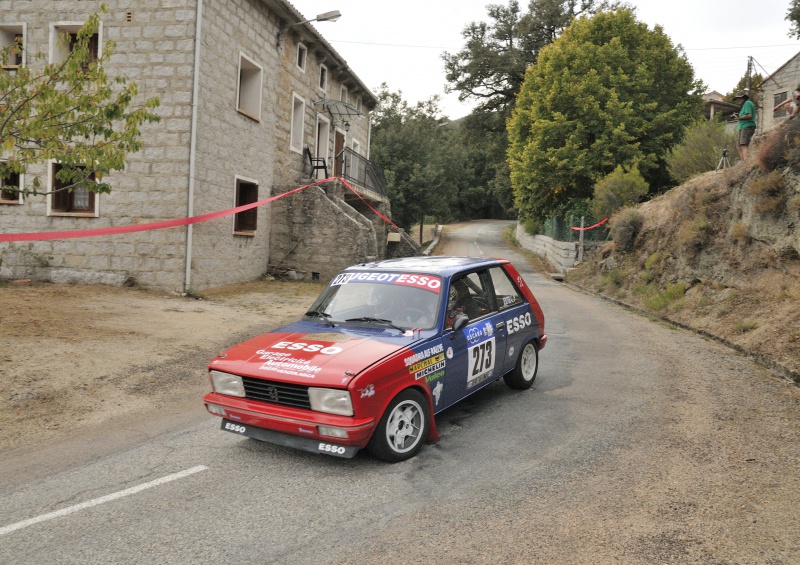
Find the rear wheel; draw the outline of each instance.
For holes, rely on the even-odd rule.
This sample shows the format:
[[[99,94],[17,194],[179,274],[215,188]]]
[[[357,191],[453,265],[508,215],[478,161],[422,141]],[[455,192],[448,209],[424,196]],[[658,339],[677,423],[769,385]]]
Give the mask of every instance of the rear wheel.
[[[518,358],[516,365],[512,371],[504,376],[504,380],[509,387],[522,390],[527,389],[531,387],[536,377],[538,369],[538,349],[537,344],[534,340],[530,340],[523,348]]]
[[[376,457],[387,462],[399,462],[415,456],[421,449],[429,428],[429,417],[428,402],[420,392],[412,389],[405,389],[392,400],[381,418],[378,425],[368,446],[368,450]]]

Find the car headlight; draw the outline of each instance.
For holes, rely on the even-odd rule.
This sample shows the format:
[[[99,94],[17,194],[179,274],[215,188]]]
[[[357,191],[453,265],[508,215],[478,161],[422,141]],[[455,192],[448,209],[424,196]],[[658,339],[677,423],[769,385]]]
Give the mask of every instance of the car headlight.
[[[240,397],[245,397],[245,392],[242,379],[240,376],[213,370],[210,371],[210,375],[212,386],[215,392],[222,394]]]
[[[351,398],[349,392],[345,390],[309,387],[308,392],[309,398],[312,410],[328,413],[347,416],[353,416],[353,410]]]

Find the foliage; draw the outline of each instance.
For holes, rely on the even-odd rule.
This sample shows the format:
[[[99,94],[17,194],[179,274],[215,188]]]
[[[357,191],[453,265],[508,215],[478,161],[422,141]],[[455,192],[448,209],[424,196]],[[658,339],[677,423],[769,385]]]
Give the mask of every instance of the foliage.
[[[616,245],[616,250],[623,253],[628,252],[633,250],[635,240],[643,225],[643,218],[641,214],[637,209],[629,208],[620,212],[612,219],[611,232],[611,236]]]
[[[686,291],[686,285],[683,283],[672,284],[668,283],[665,290],[656,292],[649,298],[645,302],[645,306],[654,311],[665,310],[671,305],[682,299]]]
[[[786,198],[786,182],[782,174],[778,171],[773,171],[765,175],[751,179],[747,186],[746,193],[754,198],[753,209],[759,213],[777,216],[783,211]]]
[[[594,197],[591,203],[592,212],[596,218],[606,218],[610,216],[622,207],[638,203],[648,192],[649,187],[639,171],[636,162],[630,167],[626,169],[619,165],[610,173],[596,184],[594,188]]]
[[[791,28],[789,33],[789,37],[794,37],[800,40],[800,0],[791,0],[788,11],[785,17],[785,19],[791,23]]]
[[[137,95],[137,85],[126,81],[124,77],[109,79],[103,66],[108,61],[114,46],[112,42],[106,42],[103,52],[96,60],[89,47],[91,38],[100,23],[99,13],[89,17],[74,39],[64,33],[60,39],[60,50],[70,53],[63,61],[41,65],[21,66],[13,72],[0,72],[0,142],[8,160],[0,163],[0,176],[6,178],[13,173],[25,173],[31,165],[52,160],[62,163],[58,178],[65,186],[59,190],[71,190],[79,187],[100,193],[109,193],[112,187],[101,180],[109,171],[124,169],[126,154],[138,151],[142,145],[139,128],[144,122],[154,123],[160,119],[151,112],[159,103],[157,98],[146,99],[139,108],[128,110]],[[40,193],[41,182],[38,176],[33,179],[33,190],[20,187],[23,193]],[[4,59],[22,49],[18,44],[6,48],[0,55]],[[32,58],[37,62],[44,60],[44,55],[38,54]]]
[[[738,103],[734,99],[735,94],[739,92],[746,92],[750,100],[758,107],[759,99],[759,94],[763,80],[763,76],[759,74],[754,74],[749,77],[749,79],[747,73],[742,76],[732,91],[728,92],[724,97],[725,102]]]
[[[680,138],[687,117],[695,115],[700,109],[702,84],[694,79],[693,70],[680,47],[674,47],[659,25],[652,30],[635,20],[632,10],[619,9],[575,20],[553,44],[541,49],[537,62],[529,67],[508,126],[509,136],[508,158],[517,205],[524,216],[545,218],[567,199],[591,197],[593,185],[618,166],[638,162],[639,170],[652,189],[660,190],[666,186],[668,177],[663,156]]]
[[[727,151],[728,160],[732,162],[737,154],[736,149],[737,137],[735,132],[727,130],[724,123],[713,120],[699,119],[691,123],[686,129],[682,141],[671,149],[666,158],[667,168],[672,178],[679,184],[684,182],[697,175],[717,168],[723,156],[723,151]]]
[[[518,0],[510,0],[507,6],[492,4],[486,6],[490,22],[472,22],[465,27],[462,34],[466,42],[464,48],[454,54],[446,52],[442,55],[448,83],[447,92],[459,91],[459,101],[474,98],[480,100],[480,109],[504,112],[513,105],[515,97],[523,82],[526,68],[536,60],[541,49],[554,41],[566,26],[579,14],[595,12],[596,0],[531,0],[528,13],[521,11]]]

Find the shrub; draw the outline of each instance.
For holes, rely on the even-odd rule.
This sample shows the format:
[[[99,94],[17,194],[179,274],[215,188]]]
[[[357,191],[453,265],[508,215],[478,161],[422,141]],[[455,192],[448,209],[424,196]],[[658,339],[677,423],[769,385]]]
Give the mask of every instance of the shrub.
[[[680,184],[693,177],[705,172],[716,169],[722,157],[723,150],[727,150],[728,159],[733,159],[736,154],[736,134],[727,131],[723,123],[712,120],[701,119],[691,124],[686,128],[683,140],[670,151],[666,157],[667,168],[673,179]]]
[[[621,166],[617,166],[614,171],[594,185],[594,197],[591,203],[591,210],[595,217],[600,219],[609,217],[622,207],[638,203],[647,193],[650,187],[639,171],[638,165],[634,164],[626,170]]]
[[[522,221],[523,226],[525,230],[528,235],[537,235],[542,233],[542,227],[540,221],[528,218]]]
[[[656,294],[645,302],[645,306],[652,310],[665,310],[667,307],[683,298],[686,291],[686,287],[684,283],[678,283],[676,284],[668,284],[665,290]]]
[[[688,251],[695,253],[700,251],[706,243],[711,240],[714,232],[713,225],[706,216],[704,211],[700,211],[690,220],[684,222],[679,229],[677,237],[678,243]]]
[[[734,242],[741,245],[749,243],[750,239],[749,232],[749,225],[742,221],[735,221],[731,226],[731,237]]]
[[[611,229],[611,236],[614,242],[617,250],[624,253],[633,250],[635,240],[643,225],[643,219],[641,213],[634,209],[625,209],[614,217]]]
[[[773,171],[765,175],[751,180],[746,189],[746,193],[755,198],[754,209],[758,213],[778,215],[782,212],[785,200],[785,196],[786,183],[781,173],[777,171]]]

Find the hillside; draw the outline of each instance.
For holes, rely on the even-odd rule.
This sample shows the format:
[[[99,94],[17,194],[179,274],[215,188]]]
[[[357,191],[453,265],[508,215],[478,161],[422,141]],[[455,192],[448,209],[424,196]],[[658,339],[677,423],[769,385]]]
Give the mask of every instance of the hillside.
[[[754,142],[749,160],[727,169],[705,173],[652,200],[617,214],[611,221],[613,241],[603,246],[566,277],[566,281],[722,340],[743,351],[754,355],[800,383],[800,194],[800,120],[791,120]]]

